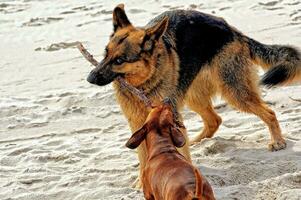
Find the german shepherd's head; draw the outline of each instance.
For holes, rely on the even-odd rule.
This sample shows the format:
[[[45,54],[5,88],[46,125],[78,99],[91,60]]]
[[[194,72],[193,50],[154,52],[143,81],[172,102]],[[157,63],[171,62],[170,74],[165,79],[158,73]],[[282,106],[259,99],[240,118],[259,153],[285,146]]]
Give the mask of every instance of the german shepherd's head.
[[[113,9],[113,21],[114,31],[110,38],[110,40],[105,50],[104,58],[96,68],[91,71],[87,79],[88,82],[101,86],[109,84],[118,76],[122,76],[131,84],[135,86],[139,86],[149,79],[154,74],[156,62],[154,58],[157,53],[154,49],[158,46],[159,40],[165,31],[168,23],[168,19],[164,17],[160,22],[149,28],[138,28],[133,26],[129,20],[124,10],[124,5],[121,4]]]

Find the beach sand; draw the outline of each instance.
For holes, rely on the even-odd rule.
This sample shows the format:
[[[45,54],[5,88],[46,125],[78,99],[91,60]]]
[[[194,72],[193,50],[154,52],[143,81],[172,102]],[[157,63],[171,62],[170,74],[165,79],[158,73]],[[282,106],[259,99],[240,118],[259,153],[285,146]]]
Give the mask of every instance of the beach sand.
[[[131,134],[125,119],[116,103],[112,86],[99,87],[91,85],[85,80],[91,68],[75,47],[77,41],[81,41],[97,59],[101,60],[103,50],[112,31],[111,11],[120,1],[92,1],[26,0],[4,1],[0,0],[0,86],[0,200],[7,200],[84,200],[143,199],[142,191],[130,187],[138,175],[138,162],[135,151],[126,148],[124,144]],[[215,136],[191,147],[192,158],[195,165],[200,168],[211,184],[218,199],[259,200],[301,200],[301,86],[296,85],[271,89],[262,89],[263,96],[277,115],[288,145],[284,151],[268,152],[269,133],[267,127],[255,116],[239,112],[224,104],[220,97],[216,98],[217,111],[224,120]],[[266,43],[289,44],[301,47],[301,2],[297,0],[258,0],[250,1],[244,0],[164,1],[157,0],[145,1],[125,0],[125,8],[132,23],[140,26],[145,24],[156,15],[164,11],[174,9],[193,9],[223,17],[231,24],[249,36]],[[183,113],[190,139],[199,133],[203,125],[201,119],[196,114],[185,109]]]

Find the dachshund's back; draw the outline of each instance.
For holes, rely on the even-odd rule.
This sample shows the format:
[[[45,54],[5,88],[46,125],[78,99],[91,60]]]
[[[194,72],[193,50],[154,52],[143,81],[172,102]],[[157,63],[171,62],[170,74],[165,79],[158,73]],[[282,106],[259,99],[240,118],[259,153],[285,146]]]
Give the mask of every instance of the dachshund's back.
[[[203,180],[197,180],[195,173],[197,169],[187,162],[183,157],[183,156],[176,152],[172,153],[168,153],[162,154],[154,158],[150,158],[147,163],[146,167],[143,174],[143,182],[150,183],[149,187],[153,192],[155,199],[174,200],[185,200],[198,199],[196,194],[202,194],[202,191],[197,191],[197,189],[202,190],[203,186]]]
[[[185,138],[182,133],[185,129],[183,125],[179,124],[175,119],[170,105],[165,103],[165,104],[153,108],[147,118],[145,123],[141,129],[134,133],[127,143],[127,146],[131,148],[135,148],[139,146],[141,142],[145,140],[147,149],[148,158],[142,176],[142,181],[144,194],[146,199],[167,200],[187,200],[198,199],[213,200],[215,199],[210,185],[200,173],[199,170],[188,162],[185,157],[176,150],[186,144]]]

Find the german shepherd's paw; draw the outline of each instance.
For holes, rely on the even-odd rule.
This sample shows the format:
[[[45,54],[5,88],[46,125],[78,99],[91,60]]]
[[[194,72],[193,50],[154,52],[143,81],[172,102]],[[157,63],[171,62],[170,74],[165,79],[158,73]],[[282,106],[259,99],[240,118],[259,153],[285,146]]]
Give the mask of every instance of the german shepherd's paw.
[[[189,145],[192,145],[200,143],[203,139],[208,138],[210,138],[214,135],[212,134],[208,134],[207,131],[203,131],[202,133],[189,141]]]
[[[189,141],[189,145],[191,146],[199,143],[205,138],[207,137],[205,137],[199,136]]]
[[[269,143],[268,148],[270,151],[277,151],[283,149],[285,149],[287,145],[284,139],[282,137],[281,139],[273,141],[274,142]]]

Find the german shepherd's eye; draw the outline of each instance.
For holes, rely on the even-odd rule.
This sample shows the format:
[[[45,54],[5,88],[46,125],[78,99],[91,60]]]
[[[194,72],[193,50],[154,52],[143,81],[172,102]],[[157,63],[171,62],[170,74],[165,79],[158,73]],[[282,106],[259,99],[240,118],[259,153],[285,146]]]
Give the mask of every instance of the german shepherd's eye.
[[[121,58],[117,58],[114,62],[114,64],[119,65],[121,65],[124,61],[125,63],[125,60]]]

